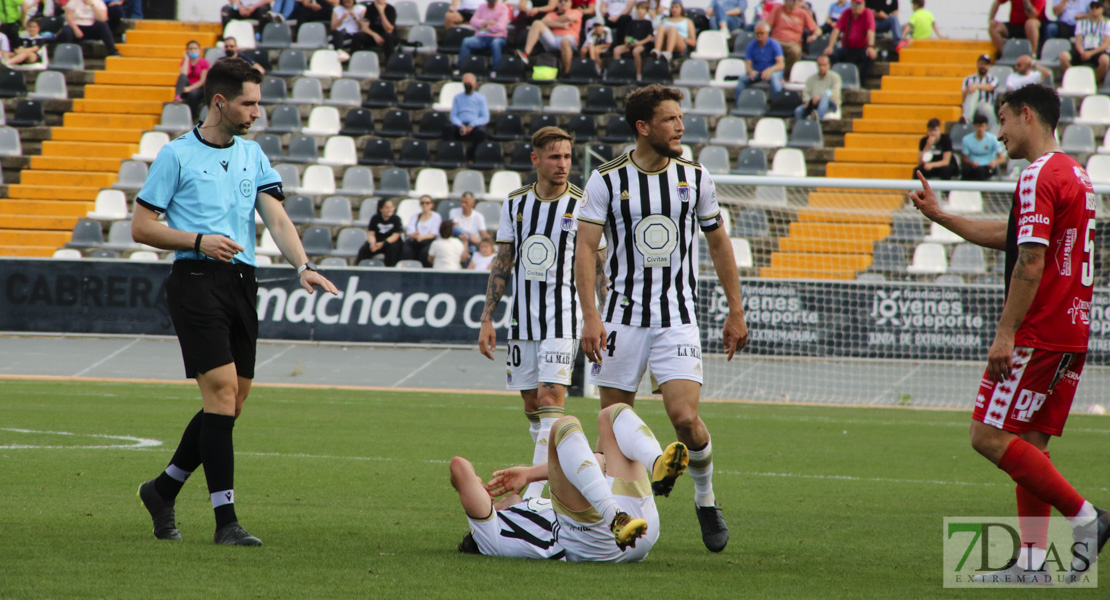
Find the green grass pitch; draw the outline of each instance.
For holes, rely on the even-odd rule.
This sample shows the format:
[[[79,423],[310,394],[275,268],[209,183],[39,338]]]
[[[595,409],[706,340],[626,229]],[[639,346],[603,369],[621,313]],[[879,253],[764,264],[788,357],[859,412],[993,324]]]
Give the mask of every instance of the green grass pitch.
[[[0,385],[0,598],[556,598],[883,598],[1014,597],[1014,590],[946,590],[941,587],[942,517],[1014,514],[1014,493],[1009,478],[974,453],[967,441],[968,412],[704,403],[701,410],[715,441],[715,490],[733,534],[727,550],[716,556],[703,549],[692,505],[692,482],[684,475],[670,498],[659,499],[661,538],[645,563],[626,565],[568,564],[459,555],[455,548],[468,527],[448,480],[447,461],[456,454],[470,458],[481,473],[530,460],[531,450],[519,399],[512,396],[255,387],[235,434],[237,509],[245,528],[265,540],[262,548],[213,547],[213,523],[203,472],[196,473],[177,501],[178,522],[185,542],[157,542],[134,490],[165,467],[185,424],[201,403],[194,385],[2,381]],[[1110,505],[1110,464],[1106,460],[1110,420],[1074,415],[1064,438],[1053,442],[1053,458],[1067,477],[1096,504]],[[674,436],[660,402],[641,399],[636,409],[664,444]],[[568,413],[579,415],[591,440],[596,430],[596,400],[568,399]],[[129,443],[93,435],[159,439],[162,445],[145,449],[75,448]],[[1100,590],[1070,590],[1069,597],[1104,598],[1110,575]],[[23,433],[13,429],[76,434]],[[978,382],[968,381],[969,399]]]

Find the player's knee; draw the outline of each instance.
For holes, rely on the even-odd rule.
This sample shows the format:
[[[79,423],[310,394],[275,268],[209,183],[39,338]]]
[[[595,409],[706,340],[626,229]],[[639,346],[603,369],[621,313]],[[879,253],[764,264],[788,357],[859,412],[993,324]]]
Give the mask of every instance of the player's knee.
[[[969,431],[969,436],[971,445],[974,450],[982,455],[995,462],[1000,458],[1006,447],[1009,441],[1009,436],[1002,435],[1001,431],[989,426],[985,426],[977,421],[973,421]]]

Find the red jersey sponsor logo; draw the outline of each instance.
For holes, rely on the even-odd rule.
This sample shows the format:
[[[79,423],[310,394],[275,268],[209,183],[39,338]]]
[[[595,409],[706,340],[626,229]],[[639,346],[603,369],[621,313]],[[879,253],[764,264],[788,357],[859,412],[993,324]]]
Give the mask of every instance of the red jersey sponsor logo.
[[[1075,297],[1072,302],[1072,306],[1068,309],[1067,313],[1071,320],[1071,324],[1074,325],[1078,322],[1085,326],[1089,326],[1089,315],[1091,307],[1091,302]]]
[[[1022,216],[1019,220],[1019,226],[1036,224],[1051,225],[1050,220],[1048,216],[1039,214]]]
[[[1062,276],[1069,277],[1072,275],[1072,253],[1077,237],[1077,230],[1074,228],[1068,228],[1061,239],[1057,240],[1058,248],[1056,255],[1057,270]]]

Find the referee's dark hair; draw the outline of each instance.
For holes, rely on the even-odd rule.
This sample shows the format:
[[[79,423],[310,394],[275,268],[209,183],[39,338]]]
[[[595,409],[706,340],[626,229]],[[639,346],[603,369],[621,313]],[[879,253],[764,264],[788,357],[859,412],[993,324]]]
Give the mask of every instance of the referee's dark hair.
[[[639,121],[651,122],[654,115],[655,108],[664,101],[671,100],[680,103],[685,94],[680,90],[657,84],[652,84],[632,91],[626,98],[625,117],[627,123],[638,138],[639,133],[635,125]]]
[[[1019,114],[1023,107],[1028,107],[1050,131],[1055,131],[1060,117],[1060,101],[1058,93],[1054,88],[1037,84],[1030,84],[1002,95],[1000,106],[1009,105],[1012,114]]]
[[[222,95],[230,101],[242,94],[244,82],[262,83],[262,75],[247,62],[239,59],[221,58],[211,67],[207,75],[204,87],[206,105],[210,107],[214,98],[217,94]]]

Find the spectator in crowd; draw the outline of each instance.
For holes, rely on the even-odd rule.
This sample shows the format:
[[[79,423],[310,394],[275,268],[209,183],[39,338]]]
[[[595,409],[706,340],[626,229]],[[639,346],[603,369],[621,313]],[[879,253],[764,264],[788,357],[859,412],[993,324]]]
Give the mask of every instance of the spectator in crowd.
[[[77,40],[100,40],[106,47],[108,55],[118,55],[113,35],[107,23],[107,7],[102,0],[71,0],[65,5],[66,24],[56,38],[59,43],[73,43]]]
[[[483,215],[474,210],[476,203],[473,193],[465,191],[460,200],[460,207],[452,209],[449,213],[449,218],[454,224],[452,234],[464,242],[471,253],[476,251],[480,240],[487,230],[487,225]]]
[[[298,27],[303,24],[309,22],[315,22],[330,23],[334,10],[339,4],[339,0],[297,0],[298,6],[294,8],[293,18],[297,21]]]
[[[526,63],[537,41],[542,42],[544,48],[550,52],[560,52],[564,73],[569,72],[571,61],[578,44],[582,22],[582,14],[580,10],[571,8],[571,0],[558,0],[556,9],[548,14],[541,20],[535,22],[531,25],[521,57]]]
[[[429,252],[432,244],[439,236],[443,222],[442,218],[434,209],[434,201],[430,196],[424,195],[419,200],[421,212],[412,217],[406,231],[406,238],[404,252],[404,256],[409,259],[419,260],[426,267],[430,267]],[[447,229],[447,235],[451,236],[451,229]]]
[[[265,74],[266,70],[263,66],[259,64],[249,55],[240,53],[236,38],[229,36],[225,36],[223,42],[224,42],[225,58],[237,58],[245,61],[261,73]]]
[[[962,156],[962,179],[969,181],[982,181],[990,179],[997,175],[999,166],[1005,164],[1007,157],[1006,149],[999,141],[996,136],[988,131],[988,120],[984,114],[976,114],[973,121],[974,130],[963,137],[962,142],[963,147]]]
[[[738,77],[735,94],[738,107],[741,92],[750,84],[765,81],[769,83],[774,94],[783,90],[783,77],[784,59],[781,45],[776,40],[770,39],[770,26],[765,22],[758,22],[755,27],[755,40],[749,43],[745,51],[745,73]]]
[[[466,245],[459,239],[451,235],[455,224],[448,220],[441,223],[439,231],[439,238],[434,240],[429,248],[428,257],[429,266],[443,270],[462,270],[464,265],[469,261],[469,255]]]
[[[830,4],[828,16],[821,27],[822,32],[827,35],[831,33],[840,17],[850,6],[848,0],[837,0]]]
[[[795,118],[799,120],[814,115],[817,121],[823,120],[827,112],[831,110],[835,111],[841,104],[842,81],[838,73],[830,71],[830,59],[823,55],[818,57],[816,61],[818,69],[817,73],[810,76],[805,82],[803,92],[803,103],[795,109]]]
[[[9,66],[22,65],[31,65],[41,62],[40,50],[44,47],[48,40],[40,36],[40,23],[38,19],[33,19],[27,23],[26,27],[27,31],[27,35],[20,40],[20,45],[11,52],[9,56],[5,56],[5,61]],[[2,43],[6,41],[6,38],[0,38]]]
[[[556,8],[557,0],[549,0],[545,5],[537,6],[530,0],[520,0],[514,17],[513,17],[511,30],[514,36],[510,41],[514,46],[518,46],[522,43],[520,36],[526,35],[529,30],[532,23],[541,19]]]
[[[271,9],[272,16],[274,21],[282,22],[288,20],[293,19],[294,13],[299,4],[297,0],[274,0]]]
[[[928,179],[942,179],[947,180],[956,179],[959,175],[959,167],[954,158],[952,144],[949,135],[941,132],[941,124],[939,119],[933,118],[927,122],[927,135],[921,138],[919,144],[920,162],[916,168]]]
[[[925,4],[925,0],[912,0],[911,4],[914,8],[914,11],[903,29],[901,37],[905,39],[915,40],[920,39],[927,39],[931,37],[935,34],[937,39],[944,39],[936,25],[934,16],[931,11],[924,8]]]
[[[479,271],[490,271],[495,254],[494,241],[488,236],[484,236],[479,243],[478,252],[473,255],[468,269]]]
[[[1069,39],[1075,37],[1075,28],[1077,17],[1088,9],[1090,0],[1056,0],[1052,10],[1056,17],[1055,21],[1044,20],[1044,39],[1060,38]]]
[[[201,49],[199,43],[195,41],[189,41],[180,66],[180,73],[176,85],[174,102],[184,102],[189,106],[194,120],[198,120],[200,107],[204,101],[204,86],[210,66],[209,62],[201,56]]]
[[[448,29],[470,21],[481,4],[483,0],[452,0],[449,9],[445,16],[444,27]]]
[[[859,70],[861,85],[865,85],[877,55],[877,49],[875,43],[875,17],[872,11],[865,7],[864,0],[852,0],[850,9],[842,14],[831,34],[829,43],[824,52],[831,57],[833,64],[844,62],[856,64]],[[841,41],[841,47],[836,47],[837,41]]]
[[[600,74],[602,71],[602,56],[613,46],[612,29],[605,25],[605,20],[601,17],[597,17],[591,20],[591,26],[580,52],[581,58],[589,58],[594,61],[596,70]]]
[[[362,38],[364,43],[368,41],[373,43],[367,44],[363,49],[371,47],[382,47],[384,58],[391,56],[399,42],[399,38],[396,28],[396,9],[385,0],[375,0],[367,5],[364,19],[361,25],[361,30],[368,38]]]
[[[465,90],[453,98],[450,114],[450,124],[444,127],[444,139],[449,140],[470,141],[470,146],[467,151],[468,159],[473,161],[476,148],[486,140],[486,126],[489,122],[490,116],[486,99],[483,95],[476,92],[476,76],[472,73],[465,73],[461,79]]]
[[[14,53],[11,49],[10,43],[6,35],[0,35],[0,64],[7,66],[14,55]]]
[[[24,27],[33,19],[45,17],[53,17],[62,13],[62,7],[56,5],[55,0],[22,0],[22,22]],[[3,21],[4,13],[4,3],[11,0],[0,1],[0,21]]]
[[[636,3],[635,12],[636,17],[625,26],[625,37],[622,44],[617,44],[612,51],[614,60],[618,60],[630,53],[633,57],[637,78],[640,78],[642,71],[642,55],[647,50],[648,46],[655,38],[649,12],[649,6],[647,2],[642,1]]]
[[[231,0],[221,10],[221,19],[224,29],[231,20],[254,20],[257,24],[256,29],[261,30],[264,25],[274,19],[271,10],[271,5],[275,0]]]
[[[1027,39],[1035,53],[1038,49],[1041,23],[1047,20],[1045,12],[1046,0],[994,0],[988,12],[989,26],[989,36],[1000,54],[1007,39]],[[999,22],[994,20],[994,16],[1002,4],[1010,3],[1010,14],[1007,22]]]
[[[404,244],[403,237],[404,226],[396,212],[393,200],[389,198],[383,198],[378,201],[377,210],[368,223],[367,240],[360,248],[357,255],[356,263],[378,256],[382,256],[384,265],[392,268],[400,260]]]
[[[684,53],[696,47],[697,32],[691,19],[686,16],[686,12],[682,3],[676,0],[670,5],[670,15],[661,21],[655,41],[655,48],[658,54],[670,61],[674,55],[680,56]]]
[[[584,22],[589,22],[593,17],[597,16],[597,0],[572,0],[571,4],[571,8],[576,9],[581,11]]]
[[[961,123],[970,123],[975,115],[981,113],[987,115],[989,119],[994,119],[994,105],[997,89],[1000,83],[997,78],[989,73],[989,69],[991,62],[990,56],[985,54],[978,57],[977,62],[977,73],[965,77],[962,86],[962,112]]]
[[[1013,91],[1030,84],[1040,84],[1052,81],[1052,72],[1048,69],[1035,63],[1031,55],[1023,55],[1016,60],[1014,72],[1009,75],[1006,82],[1006,91]]]
[[[367,6],[363,4],[355,4],[354,0],[341,0],[340,4],[332,12],[330,28],[331,32],[331,43],[333,48],[338,51],[345,51],[354,43],[355,37],[362,33],[362,27],[367,11]],[[373,41],[368,34],[364,34],[368,40],[360,40],[363,46],[369,46],[368,41]]]
[[[757,23],[760,21],[766,21],[769,17],[774,8],[782,4],[782,0],[762,0],[756,7],[754,13],[754,19],[753,23]]]
[[[781,45],[784,57],[784,70],[788,74],[794,63],[803,55],[802,42],[806,31],[810,32],[806,43],[814,42],[818,34],[818,26],[810,12],[794,0],[785,0],[783,4],[775,7],[772,11],[767,21],[771,28],[770,37]]]
[[[602,0],[600,8],[598,12],[605,17],[606,23],[611,29],[613,33],[614,40],[618,42],[624,39],[626,34],[625,29],[628,23],[632,21],[634,8],[638,0]]]
[[[1110,45],[1110,21],[1103,19],[1104,7],[1102,0],[1095,0],[1089,4],[1088,12],[1084,18],[1076,22],[1073,46],[1070,52],[1063,52],[1058,56],[1062,70],[1066,71],[1071,65],[1087,66],[1095,69],[1096,81],[1102,82],[1110,65],[1110,56],[1106,53]]]
[[[476,35],[464,39],[461,45],[459,56],[460,63],[475,51],[489,49],[492,56],[492,70],[496,71],[500,63],[502,54],[507,44],[508,26],[511,16],[509,7],[500,0],[489,0],[479,5],[470,21],[470,25],[477,31]]]
[[[727,35],[732,31],[738,31],[744,28],[745,22],[745,13],[747,6],[747,0],[713,0],[706,9],[706,14],[709,19],[710,29],[719,29]]]
[[[881,33],[890,32],[893,41],[896,46],[901,40],[901,28],[898,17],[898,0],[865,0],[866,7],[872,11],[874,15],[876,35]]]

